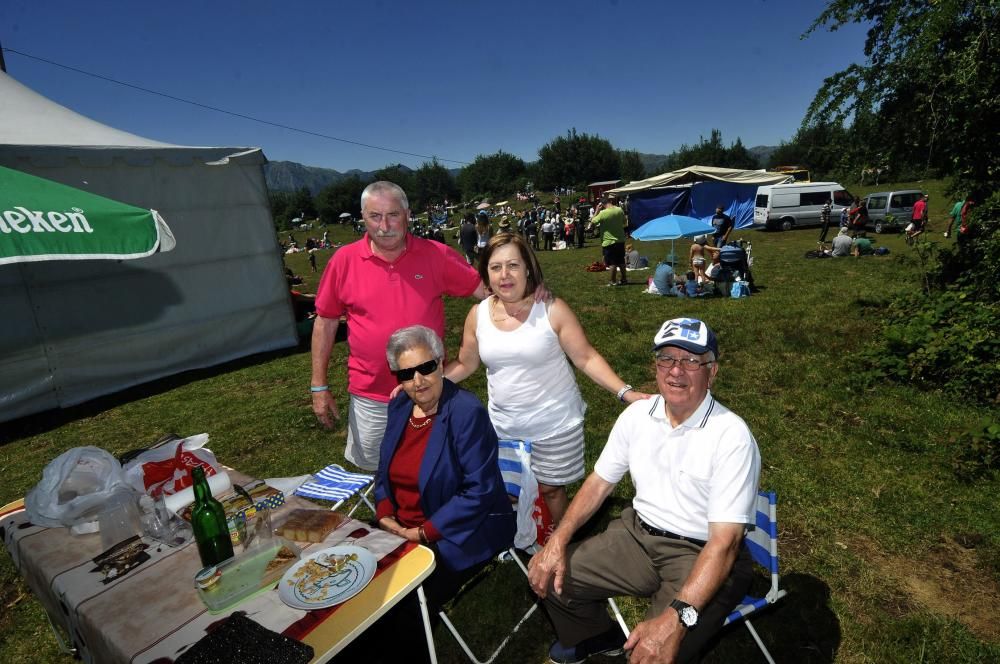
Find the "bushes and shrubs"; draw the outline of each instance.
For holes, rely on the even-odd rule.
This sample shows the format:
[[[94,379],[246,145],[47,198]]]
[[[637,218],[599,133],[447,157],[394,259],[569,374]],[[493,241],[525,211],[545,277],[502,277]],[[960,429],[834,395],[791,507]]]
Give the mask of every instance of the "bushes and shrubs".
[[[959,237],[955,244],[936,252],[917,250],[926,264],[925,290],[896,299],[887,306],[882,341],[863,351],[861,380],[869,385],[885,379],[914,383],[930,390],[938,390],[987,406],[1000,404],[1000,253],[1000,194],[993,194],[973,211],[969,235]],[[991,475],[1000,467],[1000,425],[990,415],[953,438],[952,466],[958,479],[969,481]]]

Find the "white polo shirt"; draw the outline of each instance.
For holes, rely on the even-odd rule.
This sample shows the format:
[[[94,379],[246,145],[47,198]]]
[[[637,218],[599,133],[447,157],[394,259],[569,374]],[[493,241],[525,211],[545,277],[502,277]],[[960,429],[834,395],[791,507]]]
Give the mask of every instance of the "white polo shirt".
[[[606,481],[616,483],[629,471],[636,489],[633,507],[643,521],[654,527],[692,538],[707,540],[709,522],[752,524],[760,470],[760,456],[756,442],[743,420],[716,401],[709,391],[694,413],[676,428],[672,427],[666,413],[662,396],[634,402],[619,417],[595,466],[595,472]]]

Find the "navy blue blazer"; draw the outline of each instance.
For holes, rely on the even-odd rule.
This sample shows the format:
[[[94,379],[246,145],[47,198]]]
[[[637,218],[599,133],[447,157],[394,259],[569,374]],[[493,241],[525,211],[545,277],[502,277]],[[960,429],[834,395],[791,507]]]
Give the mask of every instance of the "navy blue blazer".
[[[516,527],[516,517],[504,487],[498,463],[498,439],[485,408],[476,396],[443,378],[443,389],[438,410],[421,464],[418,477],[420,500],[423,512],[443,537],[435,543],[439,560],[457,572],[489,558],[512,545]],[[377,501],[387,499],[396,506],[388,475],[388,468],[411,414],[413,403],[404,390],[389,404],[386,430],[382,441],[375,496]]]

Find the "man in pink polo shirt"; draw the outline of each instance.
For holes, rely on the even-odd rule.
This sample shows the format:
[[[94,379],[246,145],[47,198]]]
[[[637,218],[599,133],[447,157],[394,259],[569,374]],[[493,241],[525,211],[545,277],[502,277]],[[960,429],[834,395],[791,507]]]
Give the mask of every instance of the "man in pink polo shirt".
[[[350,351],[348,370],[350,401],[346,456],[348,461],[366,470],[377,470],[389,395],[398,384],[388,367],[386,347],[389,336],[398,329],[416,324],[425,325],[444,338],[444,318],[443,295],[484,298],[485,290],[477,272],[453,249],[441,243],[415,237],[408,233],[409,207],[405,192],[392,182],[381,181],[370,184],[362,193],[361,208],[367,232],[361,239],[339,249],[330,260],[321,279],[316,300],[317,315],[312,335],[312,373],[311,386],[313,411],[324,427],[333,428],[332,417],[339,419],[339,409],[327,385],[328,366],[340,316],[347,315]]]

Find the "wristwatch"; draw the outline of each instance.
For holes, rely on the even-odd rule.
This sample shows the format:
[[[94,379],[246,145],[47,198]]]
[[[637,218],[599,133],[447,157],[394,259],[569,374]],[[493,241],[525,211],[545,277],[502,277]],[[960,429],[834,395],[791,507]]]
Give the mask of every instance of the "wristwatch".
[[[689,630],[697,627],[699,616],[698,611],[691,605],[678,599],[674,599],[669,606],[677,611],[681,623]]]

